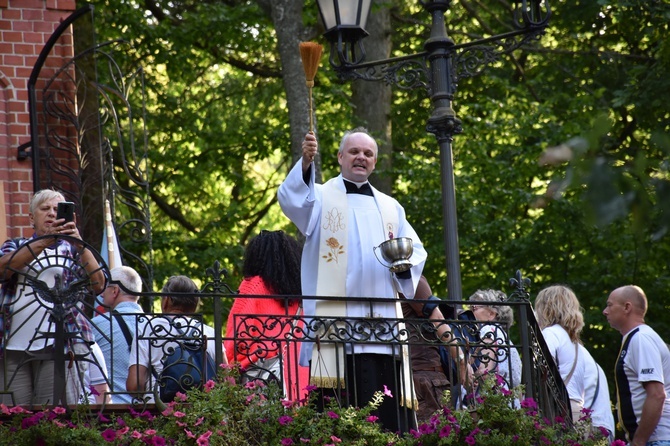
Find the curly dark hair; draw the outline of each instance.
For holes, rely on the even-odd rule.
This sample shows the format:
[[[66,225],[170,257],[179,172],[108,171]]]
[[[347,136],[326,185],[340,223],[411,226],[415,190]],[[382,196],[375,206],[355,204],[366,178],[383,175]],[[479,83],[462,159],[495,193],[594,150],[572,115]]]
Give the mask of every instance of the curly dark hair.
[[[301,295],[301,265],[302,247],[294,238],[282,231],[263,231],[248,242],[245,252],[242,272],[245,278],[260,276],[273,293],[279,295]]]

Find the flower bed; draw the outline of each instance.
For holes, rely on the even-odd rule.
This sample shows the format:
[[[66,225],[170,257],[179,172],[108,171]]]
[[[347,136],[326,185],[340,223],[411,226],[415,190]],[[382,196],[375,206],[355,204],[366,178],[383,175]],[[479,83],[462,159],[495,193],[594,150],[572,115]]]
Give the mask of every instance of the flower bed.
[[[551,422],[540,415],[534,400],[524,399],[516,409],[513,403],[518,396],[501,388],[493,377],[486,380],[476,400],[476,411],[444,409],[435,413],[430,422],[402,436],[382,430],[372,412],[385,398],[393,396],[380,390],[373,401],[364,408],[342,408],[332,405],[322,413],[307,401],[289,401],[282,398],[280,389],[276,385],[263,386],[258,383],[238,384],[239,370],[227,366],[220,372],[219,382],[208,381],[203,389],[181,394],[160,415],[130,410],[110,415],[94,414],[89,406],[81,406],[72,412],[58,406],[31,413],[19,407],[0,406],[4,418],[0,422],[0,445],[156,445],[314,445],[321,446],[354,445],[406,446],[415,445],[549,445],[584,446],[607,445],[607,440],[600,435],[587,433],[585,428],[575,428],[559,419]]]

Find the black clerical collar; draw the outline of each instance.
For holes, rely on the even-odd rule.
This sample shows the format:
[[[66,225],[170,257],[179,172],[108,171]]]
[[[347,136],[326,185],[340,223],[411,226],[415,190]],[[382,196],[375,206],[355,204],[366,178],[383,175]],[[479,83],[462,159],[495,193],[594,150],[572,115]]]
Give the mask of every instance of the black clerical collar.
[[[359,194],[371,196],[374,196],[369,182],[367,182],[358,187],[358,185],[348,180],[343,179],[347,194]]]

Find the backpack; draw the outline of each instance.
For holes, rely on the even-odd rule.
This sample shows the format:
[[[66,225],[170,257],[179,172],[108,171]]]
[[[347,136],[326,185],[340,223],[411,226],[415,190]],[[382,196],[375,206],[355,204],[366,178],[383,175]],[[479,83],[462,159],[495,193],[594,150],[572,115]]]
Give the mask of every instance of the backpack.
[[[205,382],[211,379],[216,379],[216,367],[215,362],[207,352],[207,341],[206,336],[202,342],[190,340],[181,342],[169,350],[161,361],[164,367],[157,381],[160,398],[163,402],[170,402],[174,400],[177,392],[183,393],[194,388],[201,388]]]

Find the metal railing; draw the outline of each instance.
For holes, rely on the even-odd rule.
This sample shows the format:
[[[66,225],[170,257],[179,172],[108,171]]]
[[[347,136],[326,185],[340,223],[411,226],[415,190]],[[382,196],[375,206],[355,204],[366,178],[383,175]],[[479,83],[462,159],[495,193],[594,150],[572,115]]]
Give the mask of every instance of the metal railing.
[[[401,365],[412,365],[412,356],[422,348],[434,353],[438,371],[442,370],[451,387],[451,400],[446,403],[476,406],[477,400],[467,396],[476,392],[485,368],[497,372],[506,368],[503,386],[509,390],[523,384],[522,398],[534,398],[541,412],[551,420],[558,415],[570,420],[569,404],[565,388],[543,340],[526,292],[526,283],[518,276],[512,281],[517,287],[506,301],[485,303],[492,306],[507,305],[513,308],[517,324],[505,328],[500,323],[460,319],[430,320],[419,317],[378,318],[372,317],[338,317],[330,315],[304,315],[289,303],[291,299],[316,299],[320,302],[336,302],[342,299],[319,296],[238,296],[223,282],[224,274],[217,263],[207,271],[211,279],[197,295],[203,300],[213,300],[215,312],[211,329],[206,328],[199,314],[172,317],[160,314],[138,314],[130,316],[132,332],[136,334],[129,342],[112,329],[119,320],[110,312],[97,319],[96,341],[113,346],[105,368],[83,334],[92,323],[91,286],[83,266],[74,260],[52,262],[60,268],[68,262],[72,262],[67,268],[80,278],[74,281],[55,279],[57,283],[45,282],[39,271],[30,268],[10,268],[14,275],[23,277],[37,306],[24,320],[37,317],[50,323],[46,331],[36,331],[34,336],[53,339],[52,347],[9,371],[4,360],[0,394],[6,404],[13,404],[13,380],[23,367],[32,367],[35,361],[53,361],[54,391],[47,404],[79,404],[85,400],[94,401],[89,388],[91,372],[96,368],[109,372],[105,378],[113,403],[127,391],[123,388],[114,388],[112,384],[129,373],[118,366],[126,363],[113,355],[126,354],[131,363],[146,364],[148,372],[142,377],[146,382],[142,390],[132,394],[131,406],[155,404],[160,408],[165,401],[162,393],[171,381],[157,369],[179,368],[180,380],[191,378],[192,384],[201,385],[209,379],[206,355],[189,353],[209,351],[217,364],[224,362],[224,344],[230,357],[243,363],[242,380],[275,380],[283,388],[287,398],[296,400],[302,397],[307,386],[314,383],[308,368],[299,365],[300,352],[308,343],[313,346],[312,373],[320,366],[321,353],[331,348],[336,366],[330,375],[334,379],[327,385],[344,397],[342,404],[362,405],[363,401],[357,401],[358,390],[344,371],[357,373],[352,358],[363,349],[372,349],[392,357],[398,365],[394,378],[397,388],[410,389],[402,395],[407,407],[415,407],[414,387],[405,385],[411,378]],[[227,309],[234,298],[255,299],[278,299],[284,311],[280,314],[238,314],[230,318]],[[349,298],[345,301],[370,305],[370,314],[375,314],[374,305],[411,301],[388,299]],[[485,325],[496,335],[491,339],[482,339],[479,335]],[[160,293],[141,293],[139,299],[154,301],[160,297]],[[436,334],[441,325],[448,327],[448,336],[438,339]],[[3,312],[19,311],[11,302],[4,301]],[[521,371],[515,375],[514,355],[520,357]],[[468,302],[442,302],[455,308],[462,308]],[[109,273],[103,261],[97,257],[108,281]],[[227,324],[234,324],[231,336],[225,336]],[[456,360],[453,352],[462,352],[464,361]],[[472,372],[464,373],[463,367],[471,368]],[[9,341],[5,332],[4,346]],[[181,359],[173,358],[176,351]],[[35,401],[36,406],[46,401]]]

